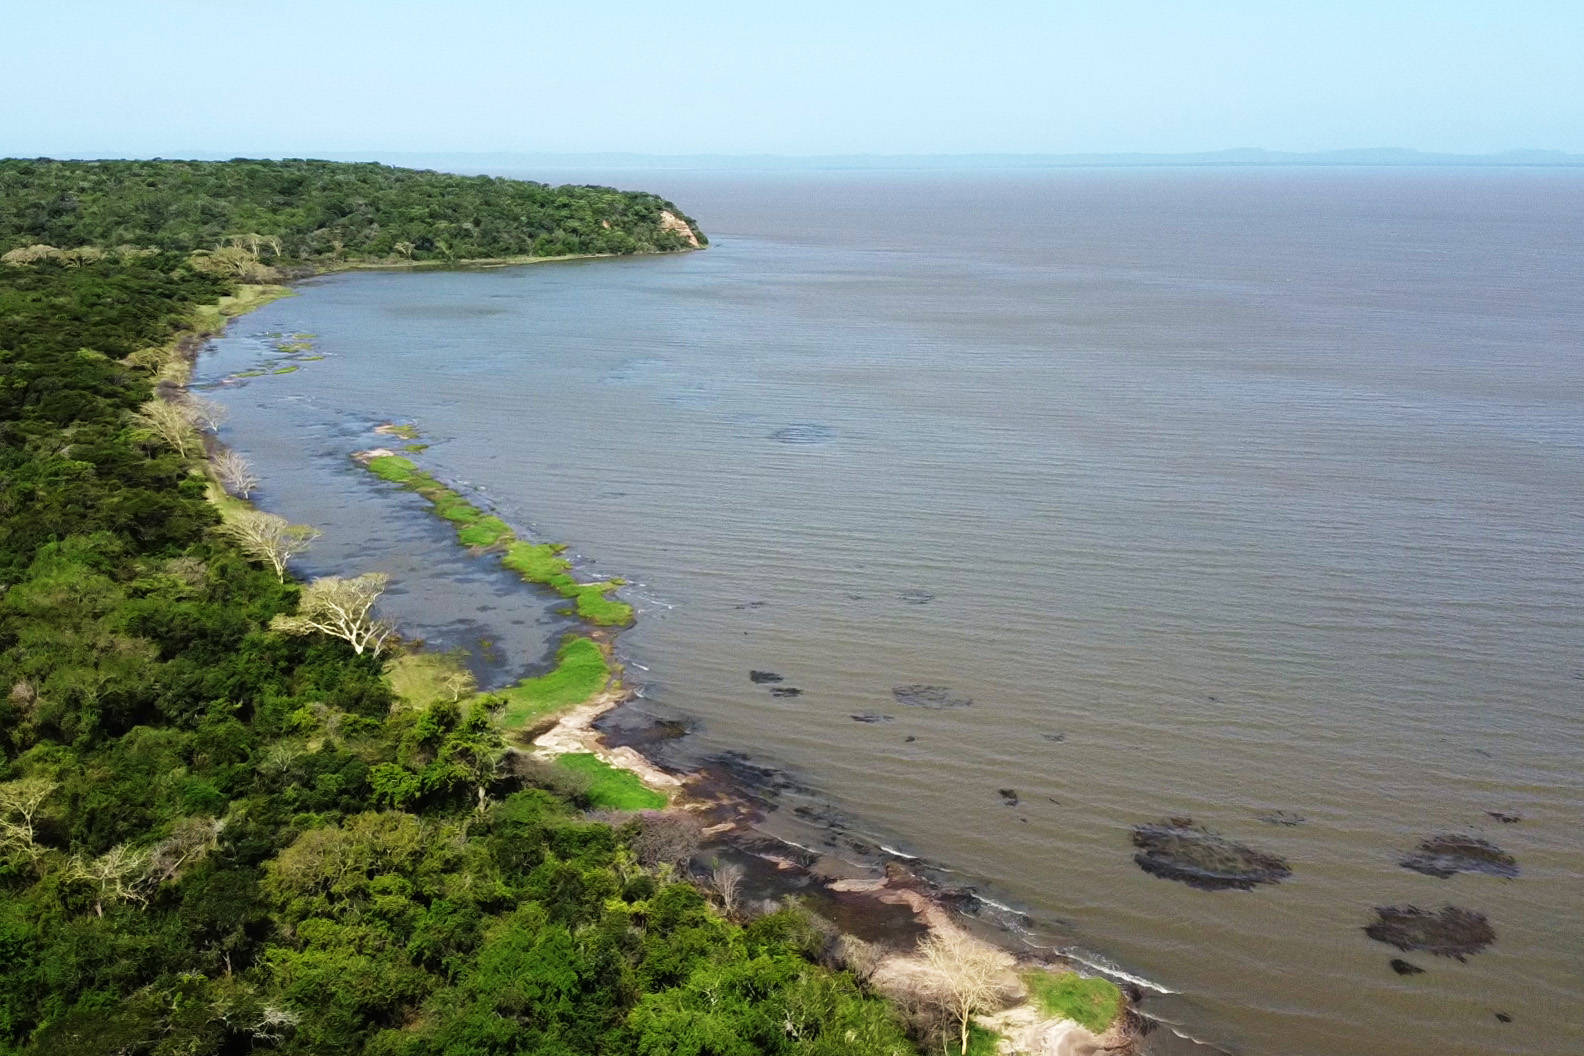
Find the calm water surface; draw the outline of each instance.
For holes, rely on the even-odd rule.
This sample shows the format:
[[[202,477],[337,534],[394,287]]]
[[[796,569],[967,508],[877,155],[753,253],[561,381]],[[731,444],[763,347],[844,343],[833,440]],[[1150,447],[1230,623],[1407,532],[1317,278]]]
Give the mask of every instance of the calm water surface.
[[[381,420],[413,421],[427,436],[426,466],[478,492],[514,524],[569,543],[596,571],[628,577],[641,622],[621,640],[649,713],[686,719],[698,730],[676,750],[691,759],[733,750],[795,775],[804,816],[838,813],[870,840],[937,862],[996,901],[1029,913],[1029,941],[1080,947],[1156,987],[1146,1007],[1184,1033],[1248,1054],[1561,1054],[1584,1049],[1584,176],[1544,172],[1280,170],[961,175],[606,176],[669,194],[717,241],[706,254],[474,272],[338,275],[240,320],[199,366],[207,382],[280,359],[267,333],[313,332],[315,361],[219,388],[234,413],[225,437],[259,463],[265,506],[328,529],[305,570],[384,567],[396,575],[389,611],[416,635],[470,651],[486,679],[512,679],[539,660],[568,624],[485,560],[462,555],[416,499],[370,479],[346,461]],[[1291,879],[1252,891],[1205,892],[1145,874],[1132,862],[1131,826],[1180,814],[1290,860]],[[1466,962],[1407,953],[1427,973],[1399,978],[1363,930],[1375,905],[1464,905],[1491,918],[1497,942]],[[1518,858],[1518,878],[1422,876],[1397,865],[1421,838],[1443,830],[1484,835]],[[942,686],[971,707],[912,708],[892,692],[908,683]],[[748,670],[775,670],[802,695],[773,698]],[[1278,809],[1306,819],[1289,827],[1259,820]]]

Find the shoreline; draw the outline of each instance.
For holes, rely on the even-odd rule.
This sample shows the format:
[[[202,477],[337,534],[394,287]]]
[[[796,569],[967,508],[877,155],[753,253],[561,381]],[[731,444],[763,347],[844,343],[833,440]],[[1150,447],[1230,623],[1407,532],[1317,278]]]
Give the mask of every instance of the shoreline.
[[[591,754],[608,766],[628,773],[670,801],[661,811],[698,818],[705,838],[693,862],[713,851],[763,863],[760,879],[771,902],[814,894],[844,910],[837,915],[809,909],[837,931],[839,940],[856,940],[872,947],[867,968],[871,985],[901,1007],[930,990],[934,973],[917,951],[917,940],[930,935],[962,942],[997,960],[1004,992],[1027,992],[1022,977],[1032,972],[1064,972],[1108,979],[1122,992],[1118,1012],[1110,1028],[1098,1036],[1074,1021],[1046,1018],[1031,1001],[1019,999],[984,1019],[1012,1046],[1001,1051],[1018,1054],[1132,1052],[1142,1034],[1142,1019],[1135,1007],[1140,990],[1076,959],[1060,955],[1033,955],[987,937],[990,928],[970,929],[949,906],[949,894],[902,862],[920,860],[883,847],[890,860],[874,877],[815,869],[818,855],[754,830],[753,823],[760,813],[746,789],[726,775],[711,776],[706,770],[673,771],[628,744],[614,744],[597,724],[635,697],[622,683],[623,665],[617,654],[617,638],[632,622],[599,627],[592,635],[611,669],[605,687],[585,700],[523,729],[505,731],[527,753],[546,762],[570,754]],[[377,471],[376,462],[398,456],[384,447],[352,452],[351,460],[390,482],[411,486]],[[414,424],[387,422],[374,428],[374,434],[421,441],[423,434]],[[415,467],[413,471],[462,503],[470,501],[450,485]],[[498,551],[502,542],[467,547],[479,555]],[[898,926],[899,909],[916,928]],[[524,575],[530,586],[547,586]],[[768,840],[782,845],[767,849]]]
[[[902,1010],[935,986],[936,974],[918,953],[917,941],[928,934],[962,941],[998,962],[998,985],[1007,999],[998,1012],[975,1017],[1001,1035],[999,1052],[1032,1056],[1086,1056],[1101,1052],[1134,1053],[1148,1027],[1137,1007],[1140,988],[1081,961],[1058,954],[1037,956],[1015,950],[1008,929],[997,928],[994,940],[968,925],[972,918],[952,911],[949,892],[914,871],[929,864],[881,846],[889,859],[875,876],[852,876],[815,868],[821,854],[752,829],[757,810],[746,784],[702,770],[674,773],[629,744],[613,744],[597,725],[635,697],[622,683],[615,638],[631,621],[599,627],[594,637],[611,670],[602,690],[556,715],[548,727],[534,726],[523,732],[527,753],[545,760],[585,752],[668,798],[664,811],[699,819],[704,837],[694,862],[707,850],[761,863],[757,877],[773,904],[789,898],[820,903],[809,910],[830,928],[838,942],[855,942],[867,949],[864,981]],[[1122,991],[1117,1012],[1109,1028],[1098,1036],[1070,1019],[1045,1016],[1033,1000],[1022,978],[1037,971],[1108,979]],[[162,390],[186,387],[203,344],[223,331],[233,319],[295,292],[288,283],[253,287],[200,310],[194,329],[171,340],[172,364],[181,366],[180,379],[160,377]],[[451,270],[470,267],[504,267],[565,260],[607,258],[614,254],[472,261],[351,264],[287,278],[289,283],[346,270]],[[371,458],[396,453],[377,449],[352,454],[366,469]],[[389,423],[374,431],[412,438]],[[524,581],[545,589],[555,589],[522,575]],[[206,456],[212,459],[216,445],[206,445]],[[251,296],[240,293],[250,289],[265,291]],[[439,485],[464,501],[449,485]],[[473,550],[493,550],[493,542]]]

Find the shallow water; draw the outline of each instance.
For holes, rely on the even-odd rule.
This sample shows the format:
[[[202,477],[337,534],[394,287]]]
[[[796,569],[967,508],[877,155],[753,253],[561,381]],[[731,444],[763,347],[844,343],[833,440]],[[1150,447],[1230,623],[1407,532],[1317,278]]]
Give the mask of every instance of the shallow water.
[[[535,599],[485,560],[463,556],[416,499],[373,480],[345,460],[382,420],[414,421],[433,444],[421,461],[493,502],[510,523],[569,543],[600,572],[627,576],[641,622],[621,640],[646,713],[686,719],[697,731],[670,748],[682,760],[733,752],[792,773],[782,832],[837,812],[873,841],[945,865],[951,877],[1029,914],[1031,940],[1080,947],[1163,989],[1146,1007],[1184,1032],[1251,1054],[1584,1052],[1584,552],[1584,179],[1548,172],[1220,170],[984,175],[633,176],[688,208],[717,243],[705,254],[460,273],[356,274],[322,279],[238,322],[199,367],[206,382],[279,358],[265,332],[313,331],[315,361],[219,389],[234,414],[225,436],[259,464],[265,506],[328,529],[306,570],[385,568],[396,576],[390,614],[437,644],[471,649],[486,680],[515,678],[565,630],[557,599]],[[1291,876],[1247,890],[1202,890],[1146,873],[1133,860],[1132,829],[1177,815],[1287,863]],[[1496,939],[1466,961],[1399,951],[1364,934],[1378,907],[1449,902],[1487,916]],[[1477,834],[1516,859],[1518,877],[1422,875],[1399,864],[1427,837]],[[1426,970],[1399,976],[1393,957]]]

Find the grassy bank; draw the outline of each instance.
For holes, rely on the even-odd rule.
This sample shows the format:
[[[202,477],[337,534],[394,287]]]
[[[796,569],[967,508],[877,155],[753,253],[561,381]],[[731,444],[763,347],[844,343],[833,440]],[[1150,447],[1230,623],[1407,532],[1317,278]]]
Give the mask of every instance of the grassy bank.
[[[583,794],[592,806],[599,809],[630,811],[661,809],[667,805],[668,799],[663,793],[646,787],[635,773],[609,764],[592,753],[570,753],[557,757],[556,765],[587,781],[587,787]]]
[[[1078,1023],[1097,1035],[1104,1033],[1122,1010],[1122,994],[1117,986],[1103,978],[1082,976],[1072,972],[1031,971],[1023,977],[1033,1003],[1048,1016],[1067,1019]]]
[[[605,652],[591,639],[573,636],[565,640],[556,653],[554,668],[544,675],[526,678],[512,686],[489,694],[504,699],[503,724],[511,732],[529,731],[549,719],[588,701],[607,688],[613,673]]]
[[[632,624],[634,616],[631,606],[608,595],[624,582],[618,579],[580,582],[571,575],[572,563],[561,555],[566,548],[560,544],[521,541],[501,519],[485,513],[404,456],[384,454],[362,460],[367,469],[378,477],[417,492],[429,501],[435,514],[454,524],[460,543],[478,549],[500,549],[502,564],[528,582],[546,586],[572,601],[575,614],[597,626],[623,627]]]

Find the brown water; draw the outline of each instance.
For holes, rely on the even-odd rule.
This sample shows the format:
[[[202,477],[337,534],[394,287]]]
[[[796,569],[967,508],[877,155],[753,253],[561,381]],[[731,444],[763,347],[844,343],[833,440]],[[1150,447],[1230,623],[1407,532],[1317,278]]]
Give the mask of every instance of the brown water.
[[[508,678],[539,658],[566,625],[483,563],[460,555],[414,505],[345,462],[381,419],[412,420],[435,441],[424,463],[633,584],[641,622],[622,640],[647,713],[686,719],[697,731],[670,749],[678,762],[735,752],[792,775],[767,826],[806,842],[833,816],[854,836],[932,861],[991,900],[1024,912],[1027,941],[1074,948],[1154,987],[1146,1008],[1184,1033],[1250,1054],[1562,1054],[1584,1050],[1584,178],[1539,171],[1227,171],[626,177],[683,203],[717,242],[706,254],[465,273],[357,274],[321,280],[241,321],[199,369],[208,380],[272,357],[264,331],[313,331],[322,360],[224,389],[235,416],[226,436],[261,464],[265,506],[330,527],[313,567],[359,564],[398,572],[393,614],[441,643],[482,650],[486,677]],[[1288,860],[1290,879],[1250,891],[1204,891],[1146,874],[1133,862],[1131,827],[1177,814]],[[1377,904],[1462,905],[1488,915],[1497,941],[1464,963],[1377,944],[1362,932]],[[1426,836],[1445,831],[1480,834],[1516,857],[1519,876],[1432,878],[1397,864]],[[941,686],[971,707],[909,707],[892,690],[910,684]],[[773,670],[802,695],[775,697],[749,670]],[[1400,955],[1427,972],[1399,977],[1387,964]],[[1262,822],[1273,810],[1303,816],[1296,826]]]

